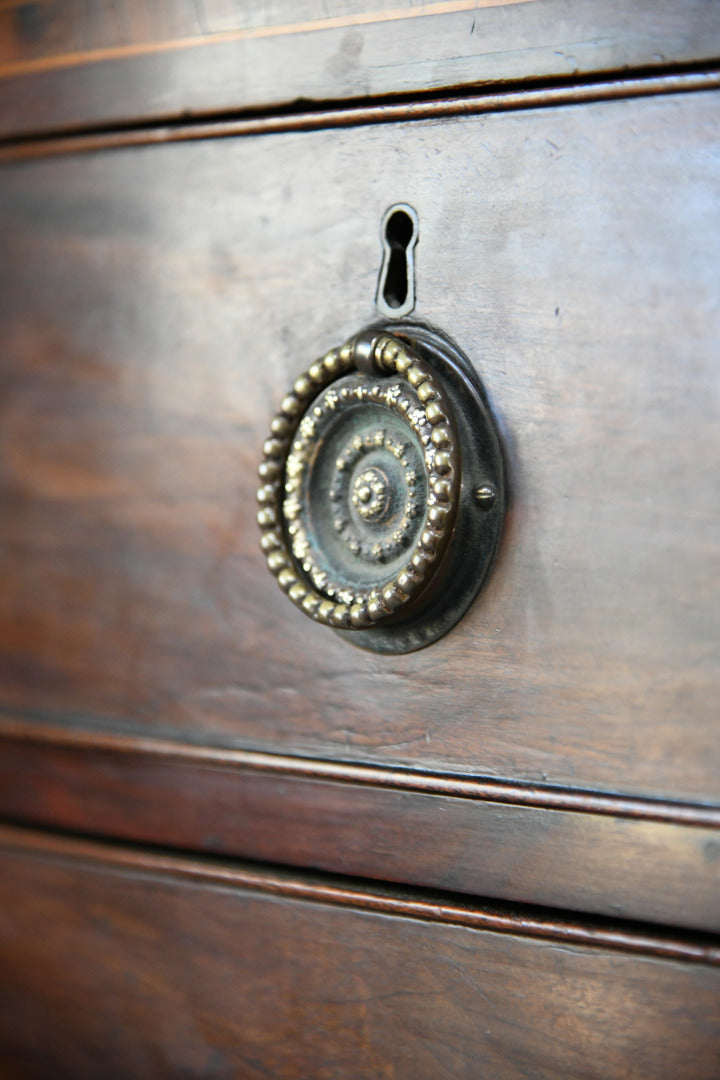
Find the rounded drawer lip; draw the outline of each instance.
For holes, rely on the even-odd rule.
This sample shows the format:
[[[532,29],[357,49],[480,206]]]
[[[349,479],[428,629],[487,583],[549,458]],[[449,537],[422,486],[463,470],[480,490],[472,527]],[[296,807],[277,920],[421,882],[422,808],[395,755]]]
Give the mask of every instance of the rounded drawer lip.
[[[65,728],[5,716],[0,725],[0,814],[18,822],[147,844],[316,869],[374,879],[598,915],[714,932],[720,931],[720,858],[720,807],[697,806],[508,782],[330,762]]]

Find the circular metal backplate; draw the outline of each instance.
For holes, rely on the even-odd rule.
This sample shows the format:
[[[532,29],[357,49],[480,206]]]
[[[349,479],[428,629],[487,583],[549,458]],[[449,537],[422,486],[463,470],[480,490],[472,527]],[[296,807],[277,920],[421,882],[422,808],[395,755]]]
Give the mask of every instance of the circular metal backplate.
[[[370,628],[358,630],[336,630],[342,637],[356,645],[380,653],[394,654],[411,652],[429,645],[447,633],[465,613],[479,592],[492,565],[499,544],[505,509],[505,477],[501,445],[482,385],[473,366],[457,347],[441,334],[419,324],[392,323],[370,328],[387,332],[407,343],[425,360],[439,380],[451,409],[458,443],[460,479],[458,506],[453,529],[443,558],[425,590],[414,599],[411,605]],[[355,467],[362,472],[364,461],[359,458]],[[367,458],[368,469],[374,464],[371,456]]]

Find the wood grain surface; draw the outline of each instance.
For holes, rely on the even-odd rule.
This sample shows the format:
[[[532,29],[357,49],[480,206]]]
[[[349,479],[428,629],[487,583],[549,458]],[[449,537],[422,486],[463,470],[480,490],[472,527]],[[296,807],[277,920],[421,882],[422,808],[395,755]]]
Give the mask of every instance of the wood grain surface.
[[[690,807],[639,801],[629,807],[614,799],[604,807],[589,799],[587,807],[566,793],[567,809],[560,809],[562,792],[534,791],[504,791],[487,792],[477,783],[474,796],[448,779],[445,793],[430,793],[434,776],[354,767],[321,770],[321,762],[219,751],[200,760],[197,748],[170,744],[134,745],[136,740],[107,736],[92,739],[77,732],[75,739],[13,735],[0,727],[0,815],[6,819],[143,843],[253,859],[594,914],[720,932],[720,832],[718,822],[690,823]],[[537,804],[548,794],[556,797],[557,809]]]
[[[573,943],[571,925],[544,928],[474,909],[445,909],[445,923],[421,915],[423,903],[386,894],[364,894],[333,885],[179,859],[119,856],[112,849],[3,832],[0,836],[0,958],[3,974],[0,1016],[2,1078],[163,1077],[168,1075],[314,1077],[528,1077],[711,1079],[720,1061],[720,1029],[717,1016],[720,969],[700,960],[674,960],[655,951],[651,940],[592,937]],[[504,928],[504,933],[463,924],[473,920]]]
[[[171,735],[211,744],[405,765],[703,802],[718,801],[718,401],[717,396],[718,94],[710,92],[455,120],[278,136],[118,150],[2,167],[0,211],[3,235],[0,472],[0,701],[9,708],[95,729]],[[288,604],[262,565],[254,522],[255,468],[270,417],[296,372],[372,318],[382,212],[395,200],[410,201],[420,216],[416,315],[450,333],[478,365],[504,435],[513,500],[500,557],[487,590],[454,632],[427,651],[395,659],[366,655],[310,622]]]
[[[720,14],[716,5],[702,0],[612,0],[455,0],[412,4],[404,0],[349,0],[331,5],[317,0],[238,3],[221,0],[165,0],[148,5],[135,0],[78,5],[66,0],[26,3],[11,1],[0,6],[0,135],[185,118],[261,108],[282,108],[299,101],[337,101],[539,79],[575,78],[587,74],[713,62],[720,56]]]

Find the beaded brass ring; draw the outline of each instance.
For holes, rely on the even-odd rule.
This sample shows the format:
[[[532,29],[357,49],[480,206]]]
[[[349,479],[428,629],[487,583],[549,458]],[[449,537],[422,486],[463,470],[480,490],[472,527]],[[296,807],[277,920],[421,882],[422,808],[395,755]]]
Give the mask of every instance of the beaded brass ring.
[[[291,601],[314,620],[339,629],[366,629],[394,615],[418,597],[431,580],[447,546],[454,527],[459,494],[458,442],[452,416],[442,389],[429,364],[404,341],[388,333],[362,333],[315,362],[296,381],[271,424],[270,436],[263,445],[263,460],[259,468],[258,519],[262,534],[261,545],[269,568]],[[426,477],[427,498],[417,538],[401,568],[382,583],[367,588],[336,581],[324,571],[302,522],[304,479],[317,450],[316,421],[322,410],[312,405],[334,382],[357,371],[376,379],[398,379],[381,389],[355,390],[355,396],[374,400],[395,413],[407,424],[421,453]],[[367,469],[353,491],[353,500],[365,520],[379,512],[384,496],[379,470]],[[337,407],[343,408],[343,392],[338,394]]]

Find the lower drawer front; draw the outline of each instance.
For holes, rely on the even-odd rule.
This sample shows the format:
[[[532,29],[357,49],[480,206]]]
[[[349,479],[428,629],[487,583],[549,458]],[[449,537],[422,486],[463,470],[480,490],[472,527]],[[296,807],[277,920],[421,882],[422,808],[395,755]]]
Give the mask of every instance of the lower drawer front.
[[[497,915],[478,908],[442,908],[412,897],[350,889],[347,885],[254,870],[216,862],[143,854],[7,829],[0,836],[0,1077],[353,1077],[685,1077],[714,1077],[720,1060],[720,970],[698,942],[647,939],[602,928],[592,945],[590,927],[562,940],[562,927]]]

